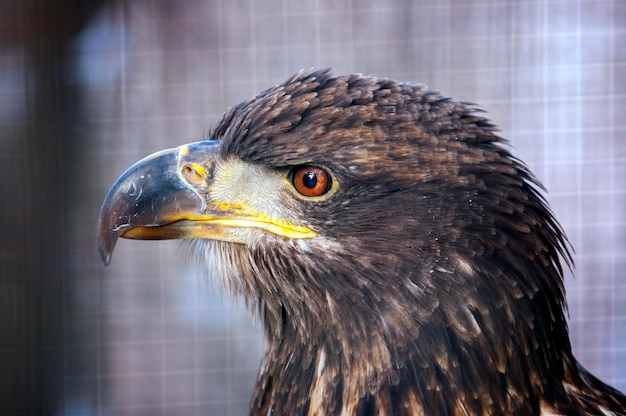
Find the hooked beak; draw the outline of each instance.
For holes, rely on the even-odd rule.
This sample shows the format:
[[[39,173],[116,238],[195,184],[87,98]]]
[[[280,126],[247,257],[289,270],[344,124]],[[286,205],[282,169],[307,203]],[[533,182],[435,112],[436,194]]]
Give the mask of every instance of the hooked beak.
[[[315,231],[255,211],[240,204],[229,204],[212,199],[211,191],[216,163],[219,158],[219,141],[202,141],[155,153],[137,162],[122,174],[112,186],[104,200],[98,219],[98,249],[105,265],[110,264],[112,254],[118,238],[141,239],[147,240],[207,238],[235,243],[246,243],[240,232],[242,228],[256,228],[290,238],[311,238],[316,235]]]

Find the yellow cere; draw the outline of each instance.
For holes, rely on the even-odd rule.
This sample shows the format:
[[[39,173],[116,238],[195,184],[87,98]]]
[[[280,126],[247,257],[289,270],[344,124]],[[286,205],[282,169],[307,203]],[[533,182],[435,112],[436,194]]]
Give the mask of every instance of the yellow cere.
[[[207,172],[205,168],[200,165],[196,163],[192,163],[191,166],[197,174],[198,174],[206,178],[207,174]]]
[[[183,157],[187,155],[188,155],[189,151],[189,147],[188,145],[184,145],[179,147],[179,157]]]

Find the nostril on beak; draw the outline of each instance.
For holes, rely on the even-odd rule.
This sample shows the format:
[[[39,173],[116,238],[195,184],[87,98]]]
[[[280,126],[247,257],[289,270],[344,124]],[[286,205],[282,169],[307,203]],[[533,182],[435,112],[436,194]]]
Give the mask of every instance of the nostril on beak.
[[[180,172],[181,176],[193,187],[199,188],[203,185],[206,186],[207,177],[207,173],[205,169],[201,166],[195,163],[181,165]]]

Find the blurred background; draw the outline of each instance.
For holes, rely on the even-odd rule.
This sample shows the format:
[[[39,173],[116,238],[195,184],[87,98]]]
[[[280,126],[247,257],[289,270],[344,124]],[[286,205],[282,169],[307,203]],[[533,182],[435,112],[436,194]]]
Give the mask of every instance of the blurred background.
[[[548,198],[575,249],[575,277],[566,275],[571,334],[575,353],[584,366],[622,391],[626,391],[626,4],[620,0],[471,0],[370,0],[360,1],[146,0],[124,1],[94,0],[3,0],[0,4],[0,415],[245,415],[262,348],[260,331],[239,303],[222,299],[219,288],[194,267],[178,243],[120,241],[111,266],[103,267],[95,246],[95,225],[100,205],[110,185],[128,165],[154,151],[202,139],[223,110],[302,69],[332,67],[336,74],[356,72],[425,84],[457,99],[480,103],[511,142],[514,154],[526,162],[549,190]]]

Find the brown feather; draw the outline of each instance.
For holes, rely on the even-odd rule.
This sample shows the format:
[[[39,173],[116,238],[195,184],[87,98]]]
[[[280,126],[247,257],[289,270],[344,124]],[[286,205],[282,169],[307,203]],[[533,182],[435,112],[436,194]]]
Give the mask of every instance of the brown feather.
[[[211,133],[211,138],[221,140],[221,156],[277,171],[308,163],[328,168],[337,184],[337,190],[330,198],[312,201],[281,195],[284,209],[319,234],[314,240],[289,240],[268,234],[255,244],[241,245],[199,240],[196,244],[213,265],[218,264],[231,289],[242,295],[263,321],[267,343],[250,414],[459,415],[510,414],[537,415],[546,410],[557,414],[626,414],[626,398],[587,373],[572,356],[564,312],[565,302],[561,262],[572,265],[567,240],[543,198],[541,185],[522,163],[510,154],[493,126],[474,105],[454,101],[422,86],[357,75],[334,77],[327,71],[303,72],[229,110]]]

